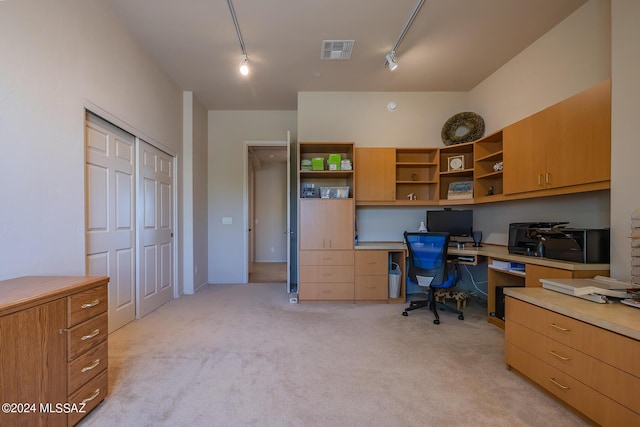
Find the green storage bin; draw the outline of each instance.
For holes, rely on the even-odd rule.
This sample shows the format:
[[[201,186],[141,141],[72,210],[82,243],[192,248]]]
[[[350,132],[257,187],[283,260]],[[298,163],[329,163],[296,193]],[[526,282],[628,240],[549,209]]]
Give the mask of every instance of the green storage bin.
[[[316,158],[312,158],[312,170],[316,171],[320,171],[324,170],[324,158],[322,157],[314,157]]]

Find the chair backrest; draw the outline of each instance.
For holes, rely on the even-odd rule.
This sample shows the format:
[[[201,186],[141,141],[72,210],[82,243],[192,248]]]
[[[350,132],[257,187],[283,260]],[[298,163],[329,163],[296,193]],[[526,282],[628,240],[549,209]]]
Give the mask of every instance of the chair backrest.
[[[446,262],[450,235],[449,233],[431,232],[408,232],[404,231],[404,237],[407,245],[409,256],[408,274],[410,279],[422,286],[437,286],[443,284],[448,278]]]

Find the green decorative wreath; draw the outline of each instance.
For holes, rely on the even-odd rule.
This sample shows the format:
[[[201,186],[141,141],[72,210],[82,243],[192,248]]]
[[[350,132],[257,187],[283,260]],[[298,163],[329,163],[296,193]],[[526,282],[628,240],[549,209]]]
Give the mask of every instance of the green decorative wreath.
[[[485,127],[484,121],[480,115],[472,112],[461,112],[449,118],[445,123],[442,129],[441,134],[442,140],[445,145],[451,145],[474,141],[480,138],[484,135]],[[467,132],[461,135],[457,135],[457,130],[462,127],[466,128]]]

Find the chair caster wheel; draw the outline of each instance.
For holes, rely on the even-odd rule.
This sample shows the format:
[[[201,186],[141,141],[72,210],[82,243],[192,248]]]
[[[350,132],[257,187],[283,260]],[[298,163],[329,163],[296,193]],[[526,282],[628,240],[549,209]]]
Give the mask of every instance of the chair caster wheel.
[[[437,325],[441,323],[440,322],[439,319],[435,319],[434,318],[433,323]]]
[[[403,314],[402,315],[406,317],[407,315],[408,317],[408,313],[405,311],[401,313]]]
[[[459,320],[464,320],[464,317],[461,313],[458,317]]]

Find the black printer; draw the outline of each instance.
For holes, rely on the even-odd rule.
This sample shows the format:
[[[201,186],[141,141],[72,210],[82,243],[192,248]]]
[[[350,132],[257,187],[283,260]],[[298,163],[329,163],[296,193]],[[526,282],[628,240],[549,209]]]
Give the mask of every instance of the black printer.
[[[569,222],[522,222],[520,223],[510,223],[509,228],[509,238],[508,247],[509,253],[548,258],[581,263],[610,263],[610,228],[600,229],[572,228],[565,227]]]

